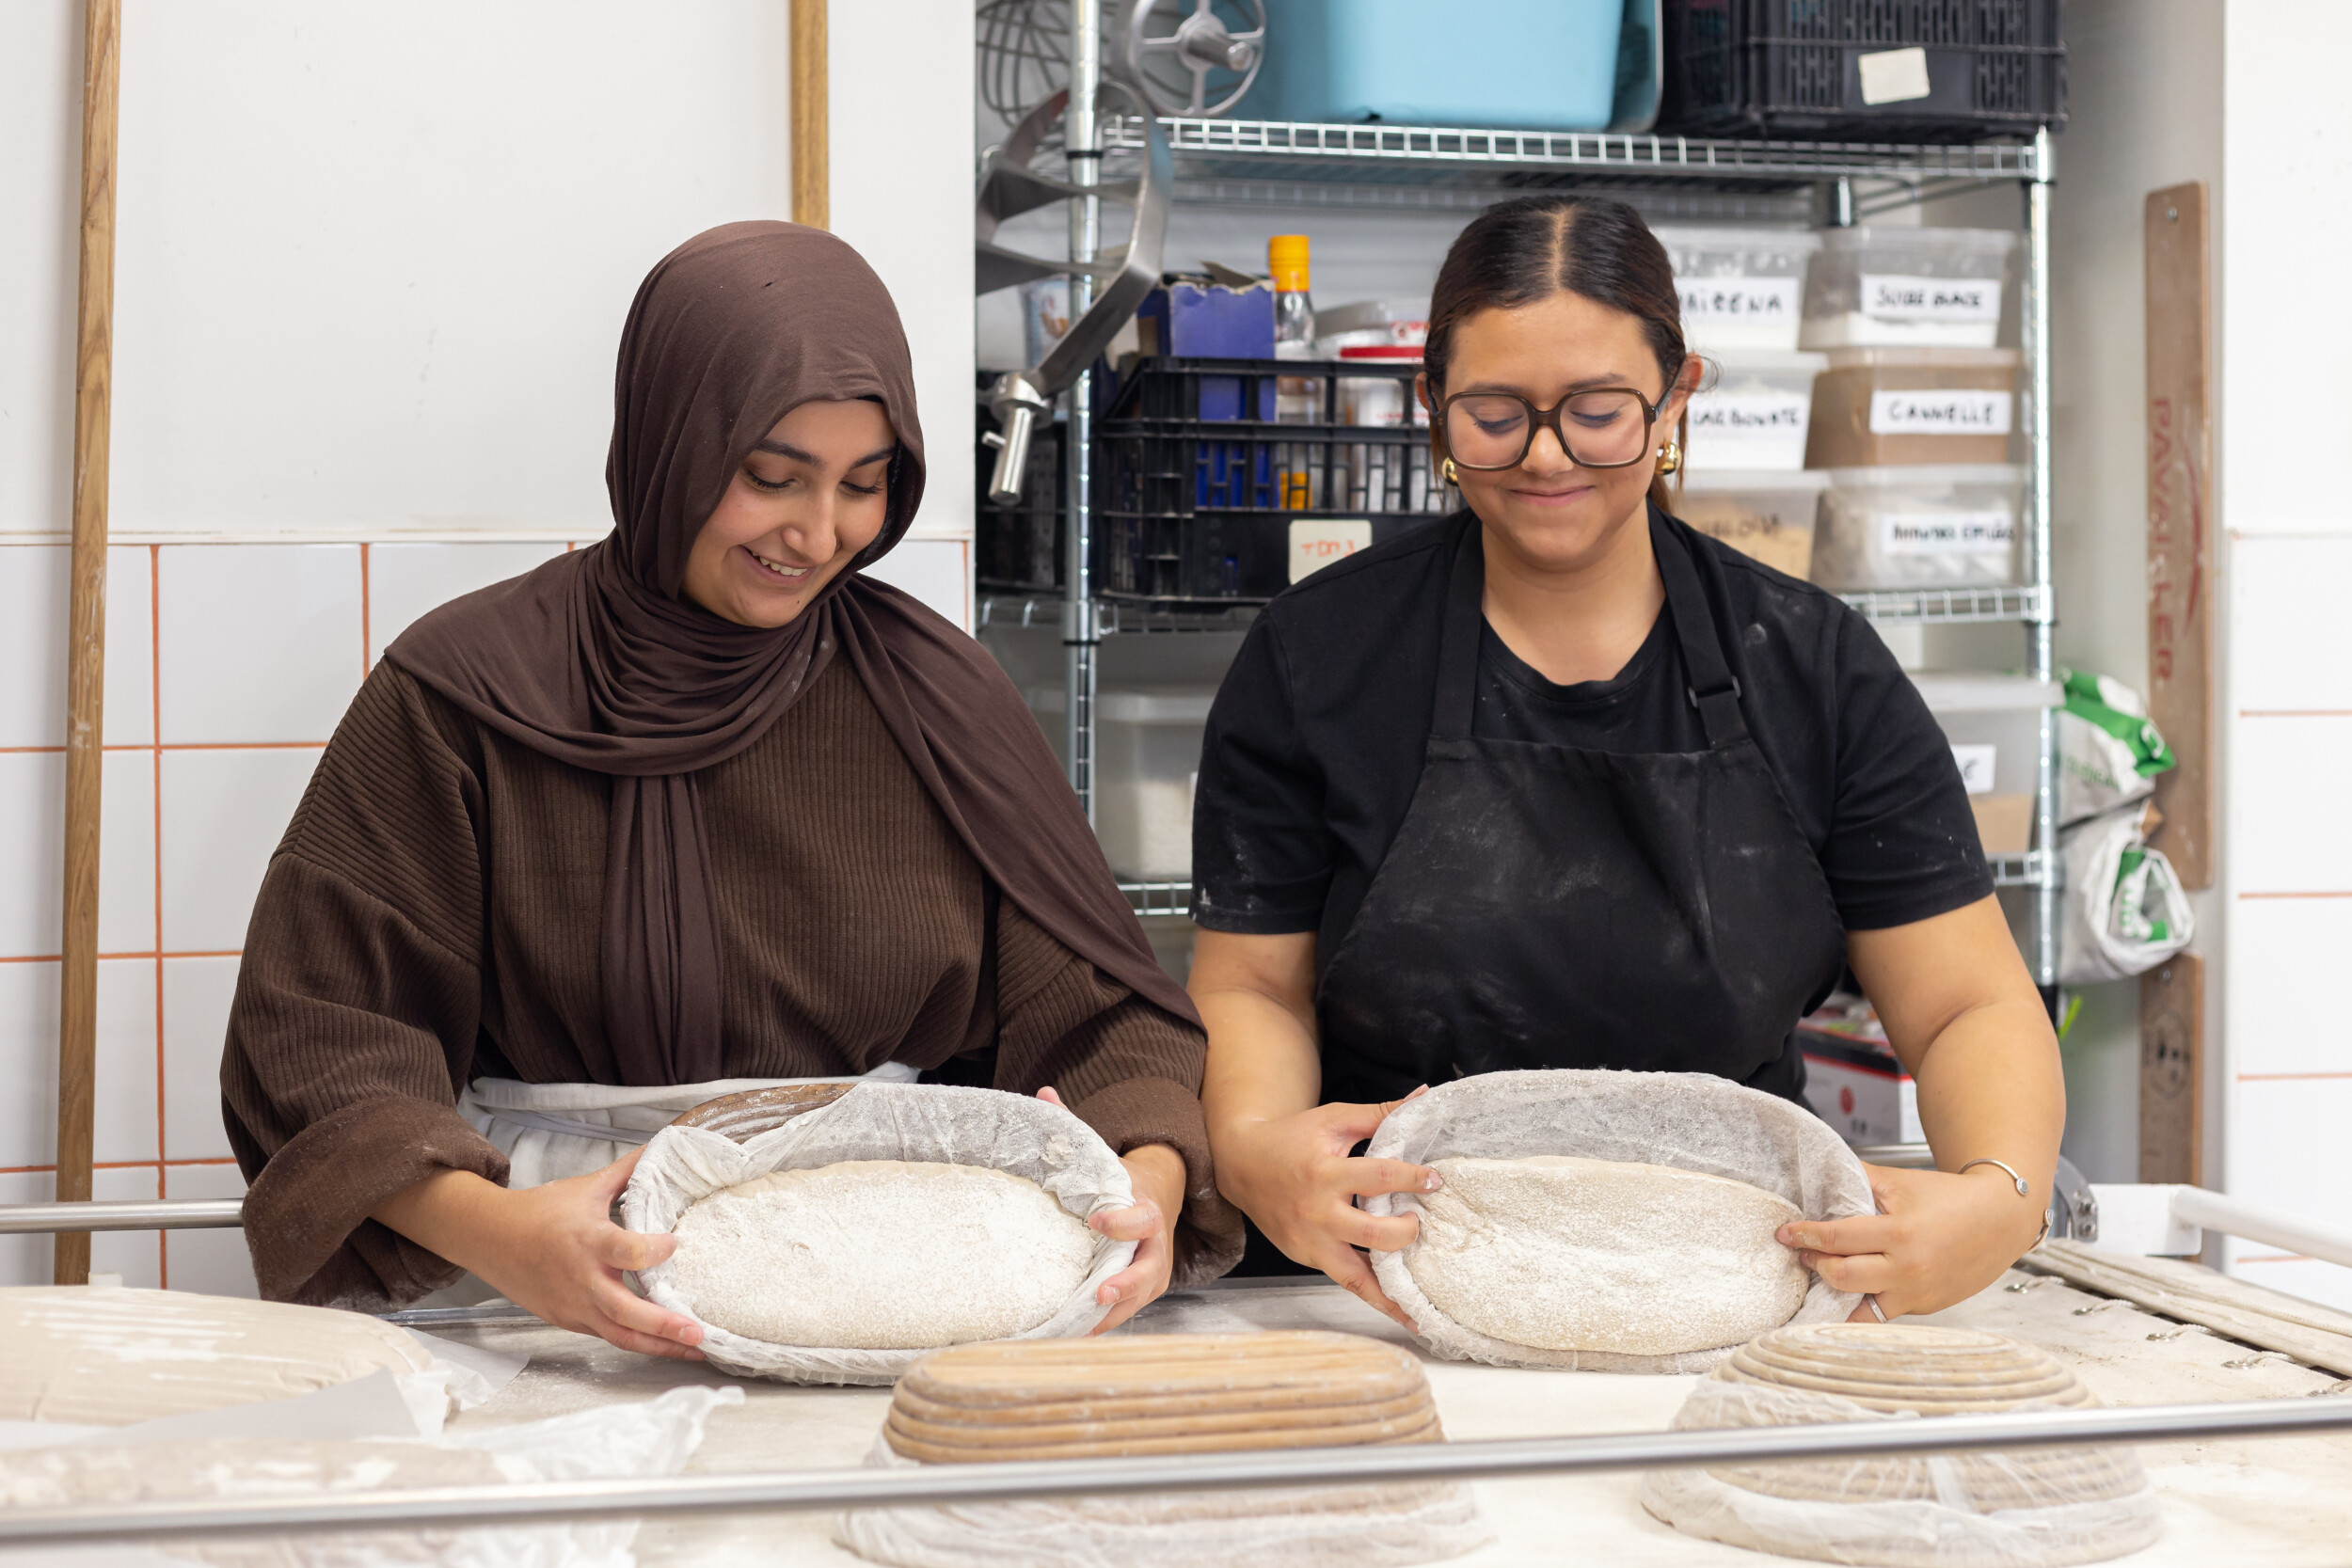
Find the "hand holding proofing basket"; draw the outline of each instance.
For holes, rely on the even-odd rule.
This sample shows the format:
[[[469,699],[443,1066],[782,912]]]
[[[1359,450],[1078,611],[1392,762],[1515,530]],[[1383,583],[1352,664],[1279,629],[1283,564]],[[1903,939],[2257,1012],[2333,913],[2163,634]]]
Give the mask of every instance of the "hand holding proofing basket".
[[[1509,1159],[1551,1155],[1667,1165],[1740,1181],[1784,1197],[1810,1219],[1836,1219],[1877,1212],[1867,1173],[1858,1158],[1820,1118],[1787,1101],[1704,1073],[1556,1069],[1486,1073],[1443,1085],[1391,1112],[1370,1141],[1369,1156],[1425,1164],[1446,1157]],[[1543,1349],[1497,1339],[1453,1320],[1430,1301],[1413,1276],[1414,1245],[1371,1256],[1381,1289],[1418,1324],[1422,1340],[1439,1355],[1499,1365],[1671,1374],[1707,1371],[1731,1355],[1733,1347],[1655,1354]],[[1859,1295],[1835,1289],[1816,1276],[1790,1323],[1842,1322],[1859,1303]],[[1362,1201],[1365,1212],[1382,1216],[1423,1212],[1416,1194],[1377,1195]]]
[[[778,1107],[787,1119],[738,1141],[713,1125],[741,1132],[740,1117],[692,1126],[702,1110],[659,1132],[646,1148],[622,1200],[622,1224],[646,1233],[669,1233],[694,1201],[777,1170],[811,1168],[849,1161],[914,1161],[994,1168],[1034,1180],[1082,1221],[1100,1211],[1131,1207],[1135,1200],[1125,1167],[1100,1136],[1066,1108],[999,1090],[868,1081],[815,1108]],[[640,1275],[647,1298],[703,1325],[705,1354],[715,1366],[790,1382],[888,1385],[929,1349],[883,1350],[771,1344],[728,1332],[706,1322],[672,1282],[672,1264],[665,1260]],[[1131,1262],[1136,1244],[1096,1235],[1088,1275],[1061,1310],[1021,1338],[1066,1338],[1086,1334],[1108,1312],[1094,1297],[1101,1283]]]

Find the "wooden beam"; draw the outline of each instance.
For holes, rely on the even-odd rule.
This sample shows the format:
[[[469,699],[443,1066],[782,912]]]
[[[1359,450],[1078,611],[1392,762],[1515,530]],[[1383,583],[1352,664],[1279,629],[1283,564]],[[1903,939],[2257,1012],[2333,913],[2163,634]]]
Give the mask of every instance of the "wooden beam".
[[[2142,1050],[2139,1099],[2139,1182],[2201,1185],[2202,1094],[2203,958],[2183,952],[2139,976],[2140,1034]]]
[[[87,1200],[92,1194],[103,713],[119,65],[119,0],[86,0],[80,245],[70,590],[61,1002],[58,1068],[56,1196],[59,1201]],[[87,1284],[89,1269],[90,1235],[59,1233],[56,1238],[54,1277],[58,1284]]]
[[[2213,606],[2216,598],[2209,328],[2211,302],[2206,186],[2193,182],[2150,192],[2144,209],[2147,449],[2149,712],[2180,763],[2156,780],[2155,802],[2165,819],[2150,842],[2167,855],[2185,888],[2213,886],[2216,822],[2212,789],[2213,725],[2212,677]]]
[[[793,221],[812,227],[829,228],[829,136],[827,0],[790,0],[790,150]]]

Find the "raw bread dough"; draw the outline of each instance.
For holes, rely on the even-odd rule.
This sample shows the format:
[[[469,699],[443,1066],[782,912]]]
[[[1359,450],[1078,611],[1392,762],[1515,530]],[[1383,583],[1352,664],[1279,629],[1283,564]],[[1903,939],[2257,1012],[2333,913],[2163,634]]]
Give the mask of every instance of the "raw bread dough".
[[[1433,1162],[1446,1184],[1422,1199],[1421,1236],[1404,1255],[1407,1269],[1431,1303],[1461,1324],[1496,1338],[1546,1350],[1663,1354],[1736,1345],[1789,1321],[1804,1299],[1810,1279],[1795,1252],[1773,1240],[1776,1227],[1801,1214],[1786,1198],[1743,1182],[1666,1165],[1552,1156],[1512,1159],[1448,1158]]]
[[[1095,1239],[1089,1227],[1034,1180],[992,1168],[933,1162],[856,1161],[774,1172],[699,1199],[679,1217],[670,1281],[704,1321],[740,1336],[777,1344],[878,1350],[919,1349],[1016,1336],[1045,1323],[1066,1305],[1089,1274]]]
[[[0,1419],[32,1419],[118,1426],[167,1416],[297,1396],[388,1369],[397,1376],[427,1370],[431,1355],[402,1329],[357,1312],[177,1291],[118,1288],[24,1287],[0,1289]]]

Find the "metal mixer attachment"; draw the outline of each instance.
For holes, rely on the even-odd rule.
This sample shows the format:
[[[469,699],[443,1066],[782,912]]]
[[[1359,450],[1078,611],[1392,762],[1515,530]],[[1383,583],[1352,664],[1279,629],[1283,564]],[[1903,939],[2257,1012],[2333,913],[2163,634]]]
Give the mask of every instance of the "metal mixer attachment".
[[[1173,166],[1167,138],[1155,116],[1136,88],[1105,79],[1100,90],[1123,97],[1144,127],[1144,162],[1137,179],[1089,185],[1042,174],[1031,167],[1048,134],[1063,119],[1069,94],[1058,92],[1039,104],[984,162],[979,179],[976,220],[976,282],[979,293],[1056,276],[1085,275],[1096,282],[1095,299],[1037,366],[1000,374],[984,398],[1002,429],[988,438],[998,450],[989,492],[992,502],[1007,505],[1019,501],[1027,451],[1037,419],[1049,413],[1052,398],[1072,386],[1105,349],[1160,280]],[[1131,206],[1134,220],[1128,244],[1089,263],[1037,257],[995,244],[996,230],[1008,218],[1055,203],[1091,197]]]

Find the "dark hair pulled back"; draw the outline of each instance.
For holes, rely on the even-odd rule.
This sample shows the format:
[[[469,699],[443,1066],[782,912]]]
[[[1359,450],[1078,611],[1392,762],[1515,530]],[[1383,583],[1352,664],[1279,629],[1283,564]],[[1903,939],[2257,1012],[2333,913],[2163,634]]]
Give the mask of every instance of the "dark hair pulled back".
[[[1565,291],[1639,320],[1661,372],[1662,388],[1671,390],[1687,358],[1672,261],[1636,210],[1622,201],[1582,195],[1517,198],[1489,208],[1464,229],[1447,252],[1433,291],[1424,360],[1433,400],[1442,396],[1454,331],[1465,320],[1487,309],[1520,309]],[[1649,498],[1663,509],[1668,498],[1662,479],[1654,476]]]

